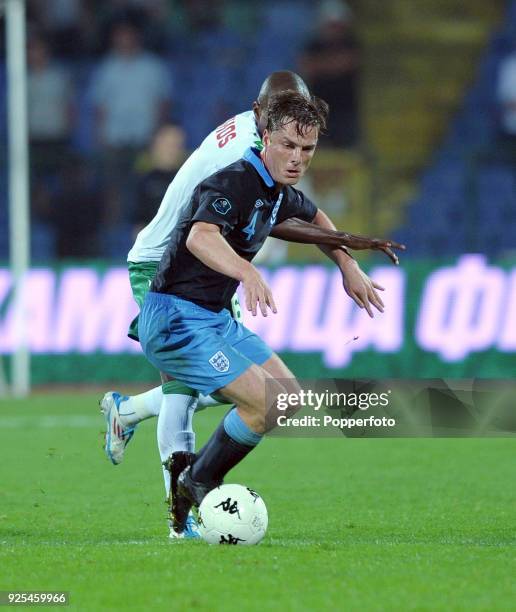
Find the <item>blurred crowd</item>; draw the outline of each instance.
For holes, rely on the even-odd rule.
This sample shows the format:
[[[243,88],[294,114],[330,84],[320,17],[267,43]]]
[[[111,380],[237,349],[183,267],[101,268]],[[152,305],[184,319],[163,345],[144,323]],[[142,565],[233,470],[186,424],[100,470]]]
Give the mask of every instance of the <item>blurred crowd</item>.
[[[293,69],[301,74],[315,93],[329,102],[332,112],[327,135],[321,140],[321,146],[352,147],[359,142],[358,79],[360,68],[360,49],[354,33],[352,12],[344,0],[278,0],[260,3],[246,0],[27,0],[27,44],[32,222],[48,230],[51,237],[49,255],[78,258],[123,255],[139,229],[153,218],[165,189],[186,156],[212,130],[233,114],[249,109],[263,79],[272,70]]]

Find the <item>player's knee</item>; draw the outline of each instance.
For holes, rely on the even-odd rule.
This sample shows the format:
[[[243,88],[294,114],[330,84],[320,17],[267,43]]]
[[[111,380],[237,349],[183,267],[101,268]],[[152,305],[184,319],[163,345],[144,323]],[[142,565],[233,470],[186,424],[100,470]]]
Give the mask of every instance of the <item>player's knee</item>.
[[[266,384],[272,385],[271,380],[283,387],[282,392],[285,392],[289,394],[299,394],[301,388],[295,376],[277,355],[273,355],[262,367],[270,378],[267,379]]]
[[[264,433],[270,429],[271,414],[275,409],[277,395],[286,392],[285,387],[273,378],[265,377],[258,389],[243,402],[239,407],[246,413],[248,421],[252,429],[258,433]]]
[[[276,390],[274,396],[274,400],[271,404],[268,413],[267,422],[271,424],[270,429],[276,426],[278,421],[278,417],[283,416],[290,417],[300,410],[301,406],[299,399],[301,396],[301,387],[296,379],[282,379]]]
[[[299,383],[296,378],[291,378],[287,379],[281,379],[281,385],[283,388],[283,392],[291,395],[299,396],[301,391],[301,387]]]

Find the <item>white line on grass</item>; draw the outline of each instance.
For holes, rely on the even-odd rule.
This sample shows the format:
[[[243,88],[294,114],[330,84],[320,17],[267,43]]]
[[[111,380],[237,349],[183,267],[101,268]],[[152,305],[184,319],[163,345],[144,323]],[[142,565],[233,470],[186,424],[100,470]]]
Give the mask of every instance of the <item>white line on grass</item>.
[[[103,421],[100,416],[86,415],[47,415],[38,417],[28,416],[0,416],[0,429],[9,429],[28,428],[32,429],[64,427],[69,428],[83,428],[102,427]]]

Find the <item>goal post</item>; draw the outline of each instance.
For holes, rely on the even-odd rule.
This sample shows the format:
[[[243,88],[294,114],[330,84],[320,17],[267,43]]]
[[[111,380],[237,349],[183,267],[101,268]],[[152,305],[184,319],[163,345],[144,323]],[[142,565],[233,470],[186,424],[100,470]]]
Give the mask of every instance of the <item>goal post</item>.
[[[30,354],[28,349],[26,305],[22,302],[22,286],[30,264],[29,168],[27,101],[26,34],[26,11],[25,0],[3,0],[5,16],[7,69],[7,115],[8,137],[8,177],[10,267],[13,287],[12,298],[17,309],[16,324],[15,328],[17,340],[11,363],[11,391],[14,396],[26,396],[30,391]]]

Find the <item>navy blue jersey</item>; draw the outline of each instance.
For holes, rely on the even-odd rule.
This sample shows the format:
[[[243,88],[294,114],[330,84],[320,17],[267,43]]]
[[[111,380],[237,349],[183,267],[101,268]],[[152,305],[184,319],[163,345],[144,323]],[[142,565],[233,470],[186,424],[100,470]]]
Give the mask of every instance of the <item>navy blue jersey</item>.
[[[184,211],[177,224],[162,258],[150,291],[175,295],[217,312],[227,307],[238,285],[238,281],[211,269],[194,256],[186,247],[186,241],[192,224],[199,221],[214,224],[220,227],[222,235],[239,256],[251,262],[269,235],[273,226],[291,217],[296,217],[311,222],[317,213],[317,207],[301,192],[290,186],[284,186],[279,192],[274,181],[265,167],[257,150],[251,147],[240,160],[222,169],[201,182],[195,190],[189,205]]]

